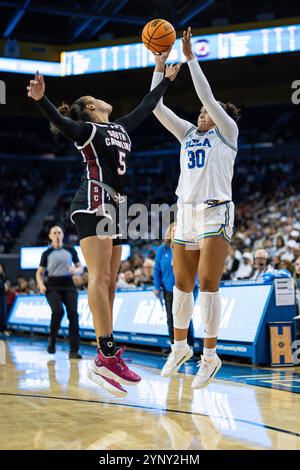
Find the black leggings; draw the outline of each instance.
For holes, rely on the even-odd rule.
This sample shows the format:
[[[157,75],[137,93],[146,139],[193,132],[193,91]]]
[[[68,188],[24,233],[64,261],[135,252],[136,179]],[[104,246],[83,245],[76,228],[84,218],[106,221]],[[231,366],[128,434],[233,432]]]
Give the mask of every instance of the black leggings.
[[[167,320],[169,335],[172,345],[174,342],[174,332],[173,315],[172,311],[173,297],[173,292],[170,292],[165,289],[163,289],[163,291],[165,303],[167,315]],[[189,346],[193,347],[194,345],[194,332],[193,323],[191,319],[189,326],[187,340]]]
[[[69,328],[70,350],[72,352],[78,352],[80,345],[79,326],[77,306],[78,295],[76,289],[71,289],[63,291],[51,289],[46,291],[46,297],[52,311],[50,327],[50,338],[55,341],[56,337],[57,336],[64,313],[63,304],[66,306],[67,314],[69,322]]]

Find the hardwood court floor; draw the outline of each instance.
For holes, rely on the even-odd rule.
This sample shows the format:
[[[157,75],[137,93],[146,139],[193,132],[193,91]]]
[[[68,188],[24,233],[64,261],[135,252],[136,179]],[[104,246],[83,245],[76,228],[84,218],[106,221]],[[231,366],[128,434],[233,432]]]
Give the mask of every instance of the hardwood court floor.
[[[85,377],[89,360],[94,356],[94,349],[88,346],[82,348],[85,358],[79,361],[69,360],[67,346],[59,342],[57,353],[53,356],[46,354],[46,341],[12,337],[6,343],[6,364],[0,365],[0,421],[1,425],[0,449],[73,449],[114,450],[141,449],[145,450],[168,449],[172,450],[231,449],[300,449],[300,380],[299,369],[274,371],[264,369],[254,370],[249,367],[223,365],[217,380],[206,389],[193,391],[190,386],[195,365],[186,364],[185,373],[170,379],[162,379],[159,374],[159,368],[163,361],[159,356],[127,352],[126,356],[134,360],[132,367],[144,378],[139,385],[127,388],[129,395],[125,398],[115,398],[92,383]],[[288,390],[286,383],[288,379],[291,385]],[[275,388],[267,388],[272,386],[273,375]]]

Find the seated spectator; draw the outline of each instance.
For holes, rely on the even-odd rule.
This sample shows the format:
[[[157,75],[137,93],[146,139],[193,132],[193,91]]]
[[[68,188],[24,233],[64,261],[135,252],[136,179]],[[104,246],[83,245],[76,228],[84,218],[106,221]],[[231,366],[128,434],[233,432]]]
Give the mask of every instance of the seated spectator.
[[[142,267],[143,266],[144,258],[141,256],[137,254],[133,256],[132,261],[132,265],[134,269],[137,269]]]
[[[295,318],[296,319],[298,320],[297,325],[297,336],[300,337],[300,257],[298,257],[294,265],[295,269],[294,274],[295,290],[296,298],[297,314]]]
[[[275,256],[279,256],[280,258],[281,253],[284,251],[285,247],[285,242],[283,237],[282,236],[278,236],[276,240],[275,246],[276,248]]]
[[[36,280],[34,278],[30,278],[30,280],[28,282],[28,286],[29,292],[30,294],[34,294],[38,293],[37,285],[36,284]]]
[[[117,288],[122,288],[126,289],[131,288],[135,289],[136,287],[133,271],[128,269],[124,273],[120,273],[118,276],[117,283]]]
[[[275,256],[272,258],[271,265],[274,269],[281,269],[279,268],[281,260],[279,256]]]
[[[231,279],[231,276],[226,267],[224,265],[224,267],[221,279],[222,281],[226,281]]]
[[[233,279],[239,280],[246,279],[250,279],[252,275],[253,269],[253,257],[251,253],[247,252],[244,252],[242,256],[242,260],[241,260],[238,268],[234,275]]]
[[[295,260],[295,250],[299,248],[299,244],[294,240],[289,240],[286,245],[285,251],[281,253],[281,260],[284,260],[292,262]]]
[[[134,275],[135,281],[135,285],[138,287],[142,286],[142,282],[143,274],[142,268],[137,268],[136,270],[135,268]]]
[[[255,254],[254,263],[254,268],[255,270],[251,278],[253,280],[258,280],[260,276],[268,272],[272,272],[274,270],[272,266],[268,264],[268,253],[263,249],[258,249]]]
[[[299,241],[300,233],[298,230],[293,229],[290,233],[290,239],[292,239],[296,241],[297,242]]]
[[[227,271],[230,275],[236,271],[238,269],[239,263],[241,259],[241,254],[240,252],[235,245],[231,245],[229,248],[229,253],[226,259],[225,263],[225,267]]]
[[[120,267],[119,271],[123,273],[126,271],[130,270],[131,268],[131,262],[128,260],[124,260],[126,261],[122,261]]]
[[[7,312],[6,297],[5,293],[6,277],[4,269],[4,268],[0,263],[0,333],[4,335],[7,330]]]
[[[276,248],[273,246],[273,242],[271,238],[267,237],[266,237],[263,243],[263,247],[267,252],[269,257],[271,257],[275,256],[276,252]]]
[[[143,275],[141,279],[141,283],[146,286],[149,285],[153,285],[153,280],[154,262],[152,259],[146,258],[143,264],[143,268],[142,269]]]
[[[6,285],[5,287],[6,293],[6,297],[7,313],[9,313],[12,306],[16,297],[16,293],[10,281],[6,281]]]
[[[30,292],[27,280],[22,276],[18,276],[17,281],[17,285],[15,289],[16,294],[29,294]]]
[[[279,267],[279,269],[283,269],[287,270],[292,274],[293,274],[293,270],[294,271],[292,262],[284,259],[283,258],[280,262]]]

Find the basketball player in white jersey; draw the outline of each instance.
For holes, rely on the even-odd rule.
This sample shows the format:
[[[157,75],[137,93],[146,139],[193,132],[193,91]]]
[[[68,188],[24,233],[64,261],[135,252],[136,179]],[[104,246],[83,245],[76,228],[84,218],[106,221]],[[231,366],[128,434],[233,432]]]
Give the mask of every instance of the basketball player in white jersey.
[[[202,388],[208,385],[221,367],[221,361],[215,352],[221,317],[221,301],[219,291],[219,286],[233,230],[234,214],[231,186],[234,163],[237,151],[238,128],[236,123],[239,117],[239,110],[231,103],[223,104],[216,100],[197,60],[193,55],[191,45],[191,27],[183,35],[182,42],[183,52],[186,57],[196,92],[203,106],[196,125],[180,118],[163,103],[162,98],[153,112],[158,119],[181,143],[180,163],[181,171],[176,192],[178,199],[177,227],[174,239],[174,250],[173,254],[175,281],[173,308],[175,341],[167,361],[161,372],[161,376],[169,376],[177,372],[180,366],[192,356],[192,352],[187,343],[187,331],[194,309],[193,292],[197,271],[200,283],[200,306],[204,332],[204,351],[199,364],[199,369],[192,383],[192,388]],[[155,57],[156,63],[151,88],[154,88],[163,78],[168,52]]]

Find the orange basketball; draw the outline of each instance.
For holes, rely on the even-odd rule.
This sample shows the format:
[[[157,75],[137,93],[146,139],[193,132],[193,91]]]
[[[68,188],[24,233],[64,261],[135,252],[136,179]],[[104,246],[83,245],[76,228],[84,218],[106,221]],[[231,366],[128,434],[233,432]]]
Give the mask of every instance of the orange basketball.
[[[142,40],[145,46],[152,52],[156,54],[159,54],[165,51],[172,45],[173,45],[176,39],[176,32],[172,24],[167,21],[163,19],[156,19],[147,23],[144,28],[142,34]]]

